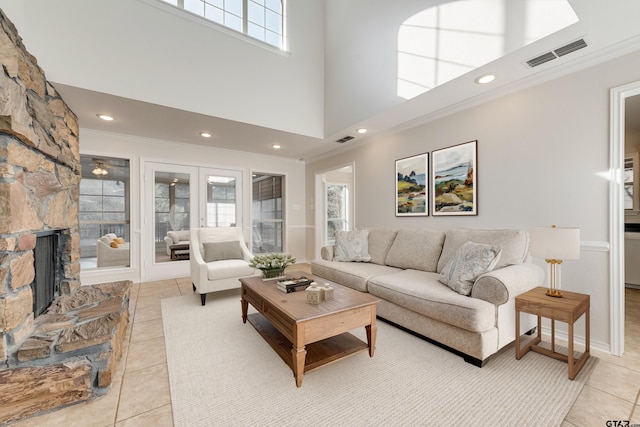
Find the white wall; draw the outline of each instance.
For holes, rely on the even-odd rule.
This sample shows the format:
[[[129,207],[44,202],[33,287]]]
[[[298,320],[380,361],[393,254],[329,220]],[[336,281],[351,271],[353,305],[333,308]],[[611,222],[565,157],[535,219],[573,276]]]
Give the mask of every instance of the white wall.
[[[144,162],[155,162],[211,168],[236,169],[243,171],[244,192],[243,196],[245,237],[250,241],[251,173],[256,172],[280,174],[285,175],[285,218],[286,222],[285,251],[297,258],[300,262],[304,262],[306,253],[306,235],[307,231],[303,206],[305,199],[304,174],[305,163],[295,160],[177,143],[81,129],[80,136],[80,154],[126,158],[130,159],[132,199],[131,210],[131,229],[132,267],[128,269],[100,269],[81,272],[83,284],[105,281],[129,279],[137,282],[146,276],[141,267],[145,259],[145,253],[152,250],[149,238],[142,239],[144,232],[143,203],[147,198],[144,181],[152,182],[153,177],[146,177],[139,172],[144,170]],[[185,277],[189,275],[188,263],[182,263],[180,268],[175,269],[172,277]]]
[[[359,121],[372,116],[405,100],[396,95],[397,63],[397,32],[400,24],[415,13],[428,7],[432,1],[416,0],[407,0],[391,2],[387,0],[327,0],[326,5],[325,78],[326,92],[325,115],[325,132],[329,135]]]
[[[199,113],[317,137],[323,136],[323,28],[323,5],[321,0],[288,1],[290,54],[280,54],[219,30],[219,26],[196,17],[190,18],[159,0],[119,0],[97,1],[75,0],[42,1],[32,0],[0,0],[0,6],[15,24],[28,49],[37,59],[50,81]]]
[[[372,137],[367,144],[337,156],[309,164],[307,168],[307,200],[313,195],[313,177],[315,173],[349,161],[355,161],[356,227],[370,226],[394,228],[428,227],[438,229],[457,227],[484,228],[522,228],[551,225],[580,227],[583,245],[580,261],[566,261],[562,268],[563,288],[591,294],[591,331],[594,347],[609,348],[609,253],[602,249],[609,244],[609,183],[606,177],[609,167],[609,90],[613,87],[640,80],[640,53],[635,53],[501,98],[440,119],[405,130]],[[478,140],[478,217],[395,217],[395,160],[476,139]],[[583,330],[579,323],[576,334]],[[309,224],[314,221],[309,212]]]

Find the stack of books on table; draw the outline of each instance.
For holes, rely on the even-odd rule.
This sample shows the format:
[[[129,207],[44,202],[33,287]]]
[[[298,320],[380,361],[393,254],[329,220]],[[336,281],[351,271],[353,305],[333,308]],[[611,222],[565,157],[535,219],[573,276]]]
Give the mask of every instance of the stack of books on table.
[[[297,278],[285,278],[276,282],[276,285],[278,289],[286,293],[294,292],[299,289],[299,290],[303,290],[312,283],[312,280],[306,277],[302,276]]]

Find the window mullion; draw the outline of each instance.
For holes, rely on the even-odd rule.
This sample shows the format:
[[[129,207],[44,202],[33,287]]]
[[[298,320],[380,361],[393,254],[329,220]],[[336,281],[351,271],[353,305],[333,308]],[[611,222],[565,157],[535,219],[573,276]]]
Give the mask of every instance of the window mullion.
[[[246,36],[248,33],[248,4],[249,0],[243,0],[243,13],[242,11],[243,17],[242,21],[243,23],[243,31],[242,31]]]

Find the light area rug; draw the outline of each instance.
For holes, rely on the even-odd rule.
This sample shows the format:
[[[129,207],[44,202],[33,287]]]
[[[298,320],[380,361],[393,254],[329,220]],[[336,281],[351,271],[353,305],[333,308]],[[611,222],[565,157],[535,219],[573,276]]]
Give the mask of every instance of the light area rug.
[[[174,426],[446,426],[450,425],[481,426],[559,426],[583,387],[598,360],[591,357],[574,381],[567,380],[567,364],[531,351],[517,362],[513,343],[496,355],[482,368],[469,365],[460,357],[379,320],[376,351],[373,358],[363,352],[306,373],[301,388],[296,388],[292,371],[249,323],[242,324],[239,289],[208,295],[206,306],[202,307],[197,294],[161,300]],[[351,332],[366,342],[365,330]]]

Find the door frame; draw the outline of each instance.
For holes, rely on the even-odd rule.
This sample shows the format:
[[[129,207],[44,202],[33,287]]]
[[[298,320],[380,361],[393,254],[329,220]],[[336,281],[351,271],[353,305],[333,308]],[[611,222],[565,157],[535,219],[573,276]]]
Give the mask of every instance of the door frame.
[[[640,95],[640,81],[631,83],[610,89],[610,133],[609,154],[610,170],[609,215],[610,263],[610,280],[609,285],[610,307],[610,351],[613,355],[622,356],[624,352],[625,294],[624,263],[624,175],[625,139],[625,102],[628,97]]]
[[[321,249],[324,244],[326,211],[324,189],[325,191],[326,177],[327,173],[347,167],[351,167],[351,179],[349,183],[351,191],[349,199],[352,222],[352,228],[355,229],[356,213],[356,209],[355,196],[356,192],[355,177],[356,169],[355,160],[347,163],[335,166],[328,169],[320,170],[315,173],[314,192],[315,201],[314,212],[315,235],[314,244],[314,258],[320,258]]]

